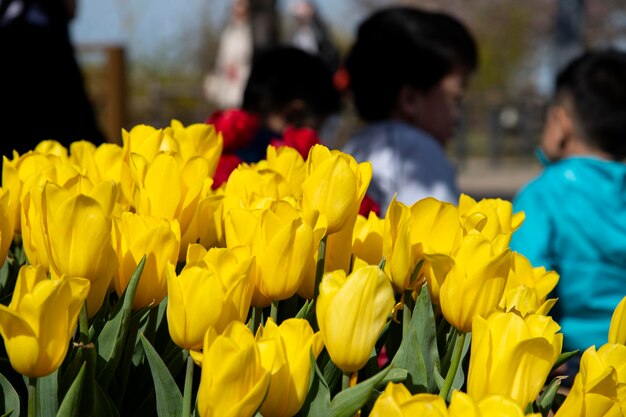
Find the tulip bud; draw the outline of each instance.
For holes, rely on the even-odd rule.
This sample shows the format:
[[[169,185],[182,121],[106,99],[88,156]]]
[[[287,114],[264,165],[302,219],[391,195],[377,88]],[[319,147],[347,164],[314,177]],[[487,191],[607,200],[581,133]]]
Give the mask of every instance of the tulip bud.
[[[510,240],[512,233],[520,227],[523,222],[525,216],[523,212],[512,214],[512,202],[500,199],[483,199],[478,202],[468,195],[463,194],[460,196],[458,209],[463,225],[468,232],[472,230],[478,231],[489,240],[493,240],[498,235],[503,234],[508,236],[507,245]]]
[[[608,340],[609,343],[618,343],[626,346],[626,296],[620,302],[614,311],[611,322],[609,331]]]
[[[509,397],[525,408],[528,403],[535,400],[542,388],[553,365],[561,352],[563,335],[556,332],[561,328],[550,317],[530,314],[523,318],[514,313],[495,312],[486,320],[476,314],[472,328],[472,340],[468,381],[468,394],[477,401],[492,393]]]
[[[516,402],[505,396],[497,395],[489,395],[477,401],[469,395],[459,391],[452,392],[451,402],[448,411],[450,417],[499,417],[503,416],[510,417],[541,417],[540,413],[525,414],[524,409]]]
[[[363,216],[358,216],[355,225],[352,240],[352,253],[357,257],[362,259],[371,265],[377,265],[380,261],[383,255],[383,244],[384,220],[379,218],[374,212],[370,212],[367,219]]]
[[[66,355],[72,335],[76,327],[77,318],[89,291],[89,281],[85,279],[65,277],[49,279],[44,268],[40,266],[23,266],[20,270],[11,302],[8,307],[0,304],[0,333],[4,339],[6,349],[12,366],[17,372],[29,377],[40,377],[50,374],[60,366]]]
[[[249,417],[253,416],[266,396],[270,382],[270,374],[263,368],[258,348],[253,336],[248,327],[242,323],[235,321],[230,324],[220,336],[212,327],[205,334],[202,361],[202,371],[198,395],[198,411],[202,417]]]
[[[271,381],[268,394],[260,410],[261,414],[265,417],[290,417],[296,414],[304,403],[308,392],[311,372],[311,355],[316,359],[323,346],[320,333],[314,333],[307,320],[301,319],[287,319],[278,326],[270,318],[264,327],[259,328],[256,338],[260,353],[262,365],[271,375]]]
[[[339,270],[325,274],[320,285],[320,292],[316,311],[319,327],[326,347],[333,362],[345,372],[353,372],[362,368],[367,361],[394,305],[394,297],[393,290],[385,274],[376,266],[368,266],[355,271],[346,278],[345,271]]]

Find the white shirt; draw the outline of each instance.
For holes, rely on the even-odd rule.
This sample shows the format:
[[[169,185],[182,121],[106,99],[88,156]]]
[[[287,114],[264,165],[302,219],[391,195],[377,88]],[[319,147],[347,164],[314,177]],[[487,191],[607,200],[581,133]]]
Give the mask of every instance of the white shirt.
[[[434,197],[440,200],[458,204],[459,192],[456,180],[456,169],[447,157],[441,144],[426,132],[401,121],[386,121],[369,125],[352,136],[342,150],[352,155],[358,162],[371,161],[373,169],[373,176],[367,194],[381,206],[381,214],[384,214],[393,197],[397,192],[396,200],[408,205],[427,197]]]

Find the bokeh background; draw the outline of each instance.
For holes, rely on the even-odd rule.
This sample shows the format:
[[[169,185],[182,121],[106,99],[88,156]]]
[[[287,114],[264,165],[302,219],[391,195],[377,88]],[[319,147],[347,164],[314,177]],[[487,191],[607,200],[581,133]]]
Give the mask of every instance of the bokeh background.
[[[459,167],[462,189],[475,195],[509,197],[539,169],[532,155],[540,135],[545,106],[551,93],[554,74],[566,61],[585,48],[610,46],[626,50],[626,2],[622,0],[472,0],[413,0],[409,1],[357,0],[313,0],[328,29],[332,40],[343,56],[348,50],[358,25],[373,10],[391,4],[413,5],[449,12],[463,21],[475,35],[480,47],[480,67],[471,81],[465,106],[465,118],[449,151]],[[78,13],[71,26],[72,36],[101,125],[111,141],[120,141],[120,129],[143,123],[159,127],[167,125],[173,117],[186,124],[204,121],[217,107],[203,95],[202,80],[213,67],[219,37],[228,19],[231,0],[78,0]],[[272,15],[274,42],[286,42],[294,26],[293,0],[252,0],[256,10]],[[340,144],[360,123],[347,102],[334,127],[335,142]]]

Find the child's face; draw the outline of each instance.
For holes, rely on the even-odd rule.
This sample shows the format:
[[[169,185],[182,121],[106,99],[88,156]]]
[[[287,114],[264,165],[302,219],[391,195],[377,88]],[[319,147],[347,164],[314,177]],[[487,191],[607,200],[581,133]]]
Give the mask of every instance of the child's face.
[[[449,74],[442,79],[439,84],[427,92],[419,94],[419,104],[416,109],[414,124],[432,135],[440,142],[445,145],[453,135],[455,128],[459,121],[462,113],[461,108],[462,100],[465,92],[468,76],[466,72],[458,70]]]

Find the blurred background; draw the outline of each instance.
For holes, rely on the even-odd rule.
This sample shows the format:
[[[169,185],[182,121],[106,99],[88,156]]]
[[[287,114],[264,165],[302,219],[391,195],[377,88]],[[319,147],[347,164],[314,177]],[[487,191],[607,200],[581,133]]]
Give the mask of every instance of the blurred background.
[[[508,198],[540,169],[532,154],[540,135],[546,102],[552,90],[551,79],[564,63],[586,47],[611,46],[626,50],[626,3],[622,0],[501,0],[497,1],[427,0],[398,1],[368,0],[320,0],[304,3],[300,0],[249,0],[248,13],[254,47],[278,43],[299,43],[304,49],[311,47],[298,31],[314,10],[314,24],[322,28],[339,64],[350,46],[359,22],[375,9],[391,4],[413,5],[448,12],[461,19],[475,35],[480,48],[480,65],[471,82],[466,101],[464,120],[449,151],[460,170],[459,180],[462,190],[476,196],[499,196]],[[111,0],[79,0],[76,18],[71,22],[71,34],[99,121],[109,140],[119,142],[121,128],[127,129],[141,123],[162,127],[176,118],[185,124],[203,122],[215,109],[225,106],[207,93],[207,82],[216,71],[220,39],[232,17],[235,4],[242,0]],[[333,142],[340,145],[360,123],[347,100],[345,107],[328,128]]]

